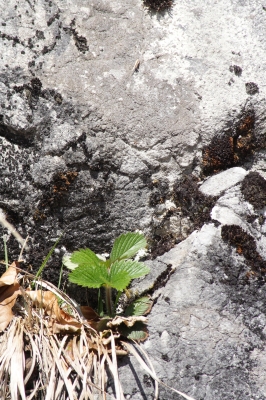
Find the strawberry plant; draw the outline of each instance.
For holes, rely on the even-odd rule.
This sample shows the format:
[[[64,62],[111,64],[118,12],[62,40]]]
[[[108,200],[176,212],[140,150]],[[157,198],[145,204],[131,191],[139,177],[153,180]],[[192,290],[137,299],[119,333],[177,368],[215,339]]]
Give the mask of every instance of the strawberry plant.
[[[105,291],[105,306],[106,304],[105,320],[107,321],[115,317],[116,312],[116,307],[123,292],[128,286],[132,279],[141,277],[149,273],[150,269],[143,263],[136,260],[132,259],[139,251],[147,246],[146,240],[143,234],[136,232],[131,232],[120,235],[115,241],[109,258],[106,259],[96,254],[91,249],[81,249],[72,253],[72,255],[64,258],[63,262],[66,267],[72,270],[69,276],[69,281],[81,286],[91,288],[99,288],[104,287]],[[124,311],[124,316],[127,318],[132,316],[139,317],[147,313],[151,307],[150,301],[148,297],[143,297],[130,304]],[[136,319],[134,329],[139,328],[134,338],[146,337],[141,320]],[[123,335],[132,337],[132,329],[125,328],[125,323],[121,324],[119,330]],[[102,301],[99,294],[99,299],[98,312],[103,317],[102,306]],[[116,290],[116,300],[113,301],[112,290]],[[105,324],[99,324],[102,331]]]

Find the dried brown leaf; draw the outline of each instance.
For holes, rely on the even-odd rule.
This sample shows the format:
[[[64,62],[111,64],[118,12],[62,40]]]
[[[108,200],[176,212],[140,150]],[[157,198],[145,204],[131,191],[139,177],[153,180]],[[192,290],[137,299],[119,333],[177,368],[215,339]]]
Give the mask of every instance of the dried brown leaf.
[[[78,322],[76,318],[67,313],[59,307],[56,295],[50,291],[35,290],[33,291],[26,291],[27,296],[32,300],[33,306],[44,311],[50,318],[49,322],[50,322],[52,333],[73,332],[79,331],[82,325]]]
[[[4,330],[8,325],[12,319],[14,315],[12,309],[16,301],[17,297],[20,293],[20,285],[16,279],[17,275],[16,263],[14,262],[6,271],[0,278],[0,332]]]

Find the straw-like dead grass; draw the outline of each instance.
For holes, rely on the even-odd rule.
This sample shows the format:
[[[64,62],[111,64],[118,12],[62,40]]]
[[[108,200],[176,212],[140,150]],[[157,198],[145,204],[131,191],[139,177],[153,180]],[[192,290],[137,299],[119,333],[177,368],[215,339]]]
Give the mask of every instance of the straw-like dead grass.
[[[71,315],[59,307],[55,293],[49,290],[25,290],[18,282],[17,274],[19,269],[13,264],[0,279],[0,326],[5,327],[0,336],[0,399],[23,400],[37,399],[54,400],[69,400],[106,399],[107,370],[111,372],[115,383],[116,399],[124,399],[123,392],[118,377],[117,370],[116,351],[119,350],[112,331],[98,332],[90,326],[89,322],[80,316],[80,311],[73,306],[72,302],[67,300],[67,296],[49,283],[40,281],[43,287],[48,287],[63,299],[71,313]],[[33,277],[26,273],[20,276],[29,280]]]

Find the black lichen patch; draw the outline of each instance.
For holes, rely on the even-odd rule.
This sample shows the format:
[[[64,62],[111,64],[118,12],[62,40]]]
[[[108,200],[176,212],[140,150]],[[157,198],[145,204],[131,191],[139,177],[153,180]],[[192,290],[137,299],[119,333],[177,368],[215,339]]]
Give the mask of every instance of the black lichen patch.
[[[172,7],[174,2],[173,0],[143,0],[143,5],[153,11],[160,12],[160,11],[164,11]]]
[[[165,286],[169,279],[172,274],[173,274],[174,270],[172,266],[172,264],[168,264],[165,270],[158,276],[153,285],[153,287],[145,294],[151,295],[157,290],[160,288],[165,287]]]
[[[77,48],[80,52],[85,53],[87,51],[89,51],[89,46],[87,44],[87,39],[84,37],[80,35],[74,30],[73,31],[73,36],[75,44]]]
[[[36,78],[31,79],[30,83],[19,86],[15,85],[13,88],[14,91],[18,93],[24,93],[26,97],[31,108],[35,107],[39,99],[39,98],[42,94],[42,83],[39,78],[35,77]]]
[[[42,83],[39,78],[36,77],[31,80],[31,89],[32,95],[38,97],[36,96],[40,96],[42,87]]]
[[[36,36],[37,38],[42,40],[46,38],[45,37],[43,31],[37,30],[36,31]]]
[[[257,84],[253,82],[249,82],[245,84],[247,94],[252,95],[253,95],[259,92],[259,88]]]
[[[52,51],[54,48],[56,44],[56,41],[55,41],[49,46],[47,46],[45,45],[42,50],[42,54],[44,55]]]
[[[0,33],[0,39],[1,37],[4,41],[6,40],[11,41],[13,42],[12,46],[14,47],[18,44],[22,44],[20,45],[25,46],[24,42],[22,41],[16,36],[9,35],[5,33],[1,32]]]
[[[222,225],[221,235],[223,240],[227,243],[236,248],[237,253],[244,256],[246,260],[248,265],[251,269],[250,273],[248,273],[247,278],[250,274],[255,276],[260,277],[264,276],[266,271],[266,264],[258,252],[255,240],[252,236],[245,231],[238,225]]]
[[[61,105],[63,101],[63,98],[61,94],[57,92],[53,89],[44,89],[41,94],[44,99],[51,100],[49,99],[53,98],[55,102],[59,105]]]
[[[213,197],[207,196],[203,194],[199,191],[198,181],[199,181],[197,177],[190,175],[176,181],[173,187],[173,199],[177,207],[179,207],[183,216],[188,216],[193,224],[193,229],[197,229],[201,227],[205,222],[210,221],[210,212],[216,201],[218,197]]]
[[[35,108],[37,104],[40,97],[45,98],[43,99],[50,100],[52,97],[58,105],[61,105],[63,101],[62,95],[54,90],[55,89],[43,89],[42,91],[42,83],[39,78],[35,77],[28,83],[18,86],[17,85],[13,86],[13,90],[17,93],[24,94],[31,108]]]
[[[205,175],[209,175],[216,172],[230,168],[241,163],[249,156],[253,154],[258,145],[254,134],[255,120],[255,115],[253,110],[248,111],[243,113],[241,117],[235,125],[229,131],[222,135],[214,137],[208,146],[204,147],[202,155],[202,170]]]
[[[156,205],[164,203],[165,201],[169,196],[169,183],[166,181],[158,180],[154,180],[152,183],[153,190],[150,196],[149,202],[150,206],[154,207]]]
[[[47,22],[47,26],[48,26],[52,25],[55,20],[58,19],[59,19],[60,15],[60,14],[59,10],[58,12],[51,16]]]
[[[145,374],[143,377],[143,382],[146,387],[152,387],[153,384],[151,379],[150,376]]]
[[[242,182],[241,189],[242,193],[244,196],[245,200],[252,204],[253,205],[255,209],[261,209],[265,207],[266,205],[266,180],[257,172],[250,172],[244,179]]]
[[[241,76],[242,72],[242,68],[240,66],[236,65],[232,65],[229,67],[229,71],[234,73],[237,76]]]
[[[87,39],[84,37],[78,34],[78,33],[74,27],[75,27],[75,20],[74,18],[71,22],[70,27],[63,27],[64,31],[73,36],[74,41],[75,45],[80,52],[84,53],[88,51],[89,51],[89,47],[87,43]]]

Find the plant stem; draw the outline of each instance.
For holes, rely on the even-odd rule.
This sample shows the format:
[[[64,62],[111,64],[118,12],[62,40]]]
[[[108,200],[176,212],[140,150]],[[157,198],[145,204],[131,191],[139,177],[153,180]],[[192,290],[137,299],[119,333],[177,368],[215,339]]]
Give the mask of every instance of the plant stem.
[[[111,296],[112,292],[112,288],[109,286],[105,286],[106,301],[106,305],[107,311],[108,316],[112,317],[113,316],[112,305],[112,300]]]

